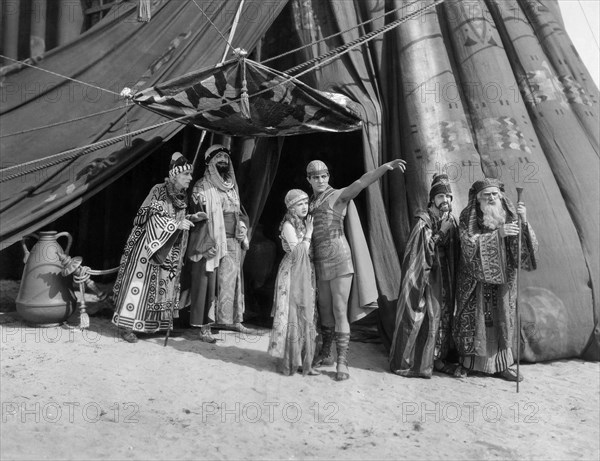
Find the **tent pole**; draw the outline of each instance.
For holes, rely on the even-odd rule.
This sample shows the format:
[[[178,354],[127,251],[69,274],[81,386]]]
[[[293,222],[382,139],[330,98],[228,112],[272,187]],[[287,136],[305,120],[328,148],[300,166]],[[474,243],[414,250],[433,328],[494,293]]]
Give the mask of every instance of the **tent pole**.
[[[517,269],[516,286],[516,300],[515,305],[516,327],[517,342],[516,361],[517,368],[516,391],[519,394],[520,366],[520,351],[521,347],[520,340],[520,326],[519,303],[519,291],[521,271],[521,262],[522,240],[522,220],[521,215],[518,214],[518,225],[519,229],[518,236]],[[516,188],[517,194],[517,206],[521,199],[523,188]]]
[[[228,42],[225,49],[224,53],[219,65],[223,63],[226,59],[227,55],[229,52],[231,45],[239,20],[243,6],[245,0],[241,0],[241,1],[235,16],[230,33]]]

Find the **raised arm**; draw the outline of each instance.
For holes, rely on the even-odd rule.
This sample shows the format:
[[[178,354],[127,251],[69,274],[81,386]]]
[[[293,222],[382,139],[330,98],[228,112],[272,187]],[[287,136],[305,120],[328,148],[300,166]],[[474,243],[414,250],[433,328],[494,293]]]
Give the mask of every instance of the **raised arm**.
[[[339,203],[346,204],[353,199],[364,189],[379,179],[387,172],[392,170],[397,167],[399,168],[401,172],[404,172],[406,167],[406,161],[400,159],[396,159],[382,165],[379,167],[366,173],[360,178],[342,190],[342,192],[339,197],[336,204]]]

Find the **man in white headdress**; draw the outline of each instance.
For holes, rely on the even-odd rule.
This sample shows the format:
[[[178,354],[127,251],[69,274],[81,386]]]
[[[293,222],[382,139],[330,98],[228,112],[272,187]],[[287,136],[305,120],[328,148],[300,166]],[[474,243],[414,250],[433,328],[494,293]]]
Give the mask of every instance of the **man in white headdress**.
[[[191,268],[190,294],[191,300],[190,325],[200,328],[200,340],[211,343],[217,341],[211,334],[211,325],[241,332],[250,332],[242,324],[245,305],[243,291],[241,264],[243,251],[249,248],[247,233],[247,218],[241,206],[238,189],[229,150],[221,144],[215,144],[208,149],[205,154],[206,169],[203,177],[197,181],[193,188],[190,210],[204,212],[208,215],[207,229],[202,231],[207,238],[195,239],[190,235],[191,242],[187,253]],[[199,226],[196,232],[202,232]],[[205,244],[208,238],[211,244]]]

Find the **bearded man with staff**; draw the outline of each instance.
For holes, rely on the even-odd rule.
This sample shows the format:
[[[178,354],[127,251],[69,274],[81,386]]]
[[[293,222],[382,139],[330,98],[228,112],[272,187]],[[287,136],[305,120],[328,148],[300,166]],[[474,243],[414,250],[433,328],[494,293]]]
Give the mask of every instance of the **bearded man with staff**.
[[[453,335],[460,358],[461,372],[465,377],[469,371],[476,371],[497,376],[510,381],[522,381],[523,377],[512,367],[515,362],[515,312],[517,297],[517,271],[520,257],[522,270],[532,270],[536,268],[535,256],[537,252],[538,244],[533,228],[527,221],[526,208],[523,202],[517,203],[517,209],[504,193],[504,186],[498,179],[487,178],[474,182],[469,192],[469,202],[460,215],[459,230],[461,253],[457,278],[456,307],[453,328]],[[521,235],[521,251],[519,255],[519,235]],[[518,216],[521,222],[521,230],[518,224]]]

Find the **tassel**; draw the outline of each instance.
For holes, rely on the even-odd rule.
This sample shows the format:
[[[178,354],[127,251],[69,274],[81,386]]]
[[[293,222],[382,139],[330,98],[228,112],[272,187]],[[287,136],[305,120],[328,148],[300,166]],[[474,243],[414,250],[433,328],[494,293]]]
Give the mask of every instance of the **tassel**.
[[[84,309],[81,309],[80,316],[80,321],[79,328],[82,329],[88,329],[90,325],[90,321],[89,316],[85,311]]]
[[[130,148],[132,144],[132,143],[129,126],[130,125],[126,124],[125,131],[126,136],[124,138],[124,144],[126,148]]]
[[[241,92],[240,109],[242,117],[246,119],[250,119],[251,117],[250,106],[248,94],[246,75],[246,67],[245,58],[247,54],[246,50],[240,48],[234,49],[234,54],[236,54],[241,61],[242,69],[242,85]]]
[[[79,288],[81,296],[81,299],[79,307],[80,311],[80,320],[79,329],[87,329],[90,325],[90,321],[89,316],[86,311],[85,294],[85,281],[81,280],[87,276],[89,280],[89,274],[84,274],[83,277],[76,275],[74,277],[75,281],[79,284]]]
[[[126,148],[130,148],[132,144],[132,139],[130,133],[130,128],[128,118],[128,114],[130,102],[129,98],[125,100],[126,105],[125,112],[125,131],[124,144]]]
[[[242,116],[246,119],[250,119],[251,118],[250,107],[247,89],[246,85],[246,81],[244,80],[243,82],[241,98],[241,108],[240,106]]]
[[[137,18],[138,22],[149,22],[151,18],[151,0],[138,0],[138,16]]]

